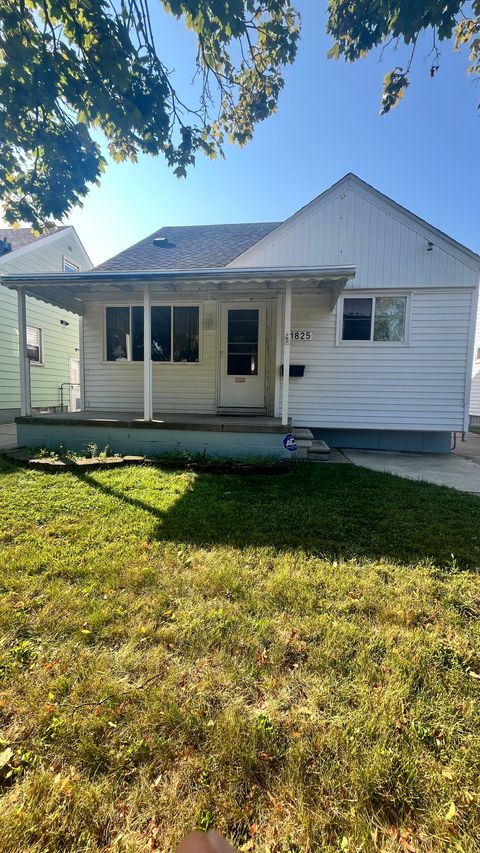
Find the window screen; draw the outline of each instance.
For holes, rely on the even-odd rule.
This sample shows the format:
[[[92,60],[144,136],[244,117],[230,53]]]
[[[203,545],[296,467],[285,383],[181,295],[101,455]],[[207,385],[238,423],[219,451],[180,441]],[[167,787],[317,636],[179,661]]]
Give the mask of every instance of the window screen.
[[[404,341],[405,335],[406,297],[376,297],[375,304],[374,341]]]

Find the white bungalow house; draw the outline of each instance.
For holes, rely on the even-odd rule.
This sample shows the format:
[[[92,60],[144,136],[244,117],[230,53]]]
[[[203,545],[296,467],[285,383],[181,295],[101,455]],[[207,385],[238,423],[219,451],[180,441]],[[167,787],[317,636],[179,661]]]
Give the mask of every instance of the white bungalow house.
[[[28,296],[26,303],[27,351],[31,367],[31,404],[34,410],[55,411],[76,407],[79,396],[78,376],[79,370],[79,326],[78,315]],[[59,226],[42,236],[36,236],[30,228],[0,228],[0,276],[11,274],[29,274],[57,272],[71,273],[91,269],[92,264],[74,228],[70,226]],[[16,293],[4,287],[0,287],[0,423],[13,422],[15,416],[20,414],[20,378],[18,316]]]
[[[467,431],[480,257],[350,173],[285,221],[278,223],[163,228],[90,272],[9,276],[3,283],[18,291],[23,365],[22,416],[18,420],[19,441],[30,446],[63,444],[76,448],[90,441],[115,450],[152,453],[174,448],[226,455],[281,453],[285,435],[296,429],[307,442],[314,437],[335,446],[449,452],[452,433]],[[24,308],[26,294],[76,313],[81,317],[81,377],[84,412],[65,415],[31,415]]]

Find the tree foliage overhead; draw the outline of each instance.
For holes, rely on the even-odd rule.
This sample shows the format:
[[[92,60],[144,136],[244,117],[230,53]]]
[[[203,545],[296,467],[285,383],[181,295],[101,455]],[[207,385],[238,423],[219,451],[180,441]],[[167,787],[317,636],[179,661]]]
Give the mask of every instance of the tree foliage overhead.
[[[468,70],[470,74],[480,75],[480,0],[405,0],[333,0],[329,0],[328,32],[333,36],[334,44],[328,56],[354,61],[364,56],[375,47],[405,44],[411,48],[405,65],[395,67],[385,75],[381,111],[386,114],[403,96],[408,85],[417,43],[419,36],[425,32],[431,32],[431,61],[429,72],[433,78],[439,69],[440,55],[439,45],[444,41],[453,39],[455,48],[467,47],[469,54],[470,64]]]
[[[213,157],[220,153],[225,137],[242,145],[251,139],[256,124],[274,112],[283,83],[282,68],[295,60],[300,20],[288,0],[0,0],[0,202],[7,222],[27,221],[40,230],[78,204],[105,168],[105,159],[93,135],[98,129],[107,140],[109,154],[117,161],[135,160],[140,152],[163,156],[179,178],[184,175],[199,151]],[[193,105],[184,103],[176,90],[174,78],[157,52],[151,17],[154,1],[185,24],[195,34],[197,49],[195,69],[199,86]]]

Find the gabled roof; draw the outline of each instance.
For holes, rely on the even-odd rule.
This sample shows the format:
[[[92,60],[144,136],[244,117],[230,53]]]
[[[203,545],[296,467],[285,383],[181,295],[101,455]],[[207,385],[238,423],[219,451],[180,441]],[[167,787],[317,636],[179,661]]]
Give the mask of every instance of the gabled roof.
[[[26,227],[16,228],[0,228],[0,240],[4,240],[11,245],[13,252],[43,238],[64,229],[69,226],[57,226],[41,234],[37,235],[34,234],[31,228]]]
[[[224,267],[237,256],[275,229],[281,223],[275,222],[226,224],[217,225],[164,227],[96,267],[99,271],[127,271],[175,269],[213,268]],[[153,243],[155,238],[166,238],[166,242],[160,246]]]
[[[398,219],[414,224],[419,228],[432,235],[440,241],[444,247],[464,256],[464,260],[473,261],[476,269],[480,264],[480,256],[475,252],[436,227],[363,180],[353,173],[349,172],[296,211],[289,217],[278,225],[278,234],[273,235],[275,239],[281,239],[282,235],[286,234],[294,223],[310,216],[314,210],[329,202],[331,198],[350,188],[376,200],[379,205],[385,207]],[[252,257],[257,257],[257,251],[270,243],[268,234],[254,247],[249,247],[230,262],[230,266],[238,266],[249,265]]]

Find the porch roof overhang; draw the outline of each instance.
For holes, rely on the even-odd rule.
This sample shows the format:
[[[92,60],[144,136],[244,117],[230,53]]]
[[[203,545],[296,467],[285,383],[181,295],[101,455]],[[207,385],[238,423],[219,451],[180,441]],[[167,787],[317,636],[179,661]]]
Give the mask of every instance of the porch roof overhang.
[[[330,292],[332,310],[348,280],[355,277],[355,266],[306,266],[284,267],[231,268],[130,271],[93,271],[73,273],[12,274],[0,276],[0,283],[10,289],[22,290],[29,296],[80,315],[84,314],[84,302],[96,298],[104,300],[110,295],[142,293],[146,285],[150,285],[152,296],[184,291],[206,293],[260,291],[283,291],[288,283],[296,292],[321,290]]]

